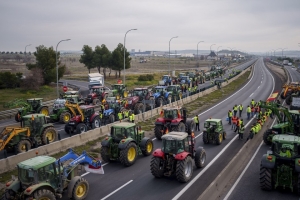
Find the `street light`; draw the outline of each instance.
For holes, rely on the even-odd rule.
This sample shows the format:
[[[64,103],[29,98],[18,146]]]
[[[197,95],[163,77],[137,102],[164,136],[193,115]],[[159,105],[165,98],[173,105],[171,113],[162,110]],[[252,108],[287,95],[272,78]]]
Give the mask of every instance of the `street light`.
[[[214,45],[215,45],[217,44],[212,44],[210,47],[210,51],[211,51],[211,47]]]
[[[133,30],[138,30],[136,29],[132,29],[128,30],[125,34],[124,39],[124,78],[123,76],[124,82],[124,86],[125,84],[125,47],[126,37],[127,33]]]
[[[68,41],[71,39],[67,39],[59,41],[56,47],[56,68],[57,82],[57,98],[59,98],[58,83],[58,69],[57,54],[57,50],[59,43],[64,41]]]
[[[25,53],[24,51],[25,57],[24,55],[25,59],[25,64],[27,61],[26,50],[27,46],[31,46],[31,44],[27,45],[25,47]]]
[[[199,41],[197,44],[197,60],[199,60],[198,55],[198,47],[199,43],[204,42],[205,41]]]
[[[169,66],[169,76],[170,74],[170,43],[172,39],[177,38],[179,37],[177,36],[173,37],[169,40],[169,64],[168,62]]]
[[[25,53],[26,55],[26,50],[27,46],[31,46],[31,44],[27,45],[25,47]]]

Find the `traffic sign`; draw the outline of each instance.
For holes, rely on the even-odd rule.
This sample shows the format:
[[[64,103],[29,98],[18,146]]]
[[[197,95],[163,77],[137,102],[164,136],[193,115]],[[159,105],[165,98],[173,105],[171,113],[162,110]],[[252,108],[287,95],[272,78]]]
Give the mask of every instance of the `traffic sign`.
[[[63,90],[65,93],[68,89],[68,87],[67,86],[63,86]]]

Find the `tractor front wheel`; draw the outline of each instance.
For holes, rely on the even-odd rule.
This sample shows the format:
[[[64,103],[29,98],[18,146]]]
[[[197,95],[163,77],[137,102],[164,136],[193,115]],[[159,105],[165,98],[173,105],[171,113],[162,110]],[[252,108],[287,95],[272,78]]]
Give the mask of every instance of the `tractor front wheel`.
[[[162,135],[164,134],[163,131],[163,126],[159,125],[155,125],[154,134],[155,132],[155,137],[159,140],[161,140]]]
[[[16,146],[16,153],[19,153],[26,152],[26,146],[28,151],[29,150],[31,149],[31,143],[27,140],[21,140]]]
[[[75,184],[72,191],[72,199],[77,200],[81,200],[85,199],[88,194],[89,189],[89,185],[87,181],[83,178],[82,178],[78,180]]]
[[[76,130],[77,134],[80,134],[87,131],[87,128],[85,124],[84,123],[80,123],[76,126]]]
[[[227,139],[226,138],[226,132],[224,130],[223,135],[223,140]]]
[[[55,127],[47,127],[49,128],[45,128],[42,134],[42,142],[44,145],[47,144],[47,137],[50,144],[51,143],[55,141],[56,141],[57,135],[57,131],[53,128]]]
[[[263,140],[266,145],[271,145],[272,143],[272,142],[269,138],[272,133],[272,131],[273,130],[269,129],[263,134]]]
[[[150,168],[152,174],[155,178],[159,178],[163,177],[164,171],[163,161],[162,158],[158,157],[152,157],[151,161]]]
[[[262,166],[260,168],[260,185],[261,189],[266,190],[270,190],[268,191],[272,190],[272,169],[266,168]]]
[[[66,124],[70,121],[71,117],[71,114],[68,112],[63,112],[62,114],[61,112],[60,118],[60,122]]]
[[[5,190],[5,191],[2,195],[0,199],[3,200],[8,200],[15,199],[16,198],[16,194],[13,190],[9,189]]]
[[[114,114],[110,114],[109,117],[109,123],[114,123],[115,122],[115,118]]]
[[[176,126],[172,127],[172,131],[185,132],[186,130],[185,124],[182,122],[181,122]]]
[[[148,139],[144,146],[143,148],[142,146],[143,151],[142,149],[142,153],[144,156],[148,156],[152,154],[153,150],[153,141],[150,139]]]
[[[21,118],[18,112],[15,116],[15,120],[16,122],[20,122],[21,120]]]
[[[199,168],[203,168],[205,165],[206,157],[206,153],[204,149],[203,148],[199,148],[196,150],[195,159],[194,157],[196,167]]]
[[[219,132],[221,133],[215,133],[216,142],[219,146],[222,142],[223,140],[223,133]]]
[[[203,140],[204,144],[208,144],[209,142],[208,136],[208,132],[207,131],[203,131]]]
[[[179,182],[187,182],[191,179],[193,172],[193,162],[191,157],[189,156],[186,157],[186,158],[182,160],[178,160],[177,162],[176,169],[176,177]]]
[[[44,199],[49,200],[56,200],[56,198],[54,194],[49,190],[45,189],[39,189],[41,190],[37,190],[36,193],[35,191],[33,195],[34,199],[40,200]]]
[[[130,166],[134,164],[136,160],[137,156],[137,147],[135,143],[131,142],[126,146],[126,148],[120,151],[120,161],[123,165],[128,166]]]
[[[43,107],[40,109],[40,113],[45,115],[48,116],[49,115],[49,111],[48,107]]]
[[[103,161],[108,162],[110,161],[110,157],[109,148],[110,147],[102,146],[100,151],[101,157]]]

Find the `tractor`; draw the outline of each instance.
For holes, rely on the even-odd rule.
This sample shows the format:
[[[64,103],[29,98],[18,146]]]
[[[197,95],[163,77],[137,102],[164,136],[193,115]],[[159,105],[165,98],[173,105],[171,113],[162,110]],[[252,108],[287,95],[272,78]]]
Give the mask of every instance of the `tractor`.
[[[62,157],[56,160],[56,158],[48,156],[37,156],[21,162],[17,164],[18,176],[17,178],[13,176],[11,181],[7,182],[5,190],[1,197],[1,200],[12,200],[10,199],[19,200],[31,199],[40,200],[55,200],[63,197],[63,193],[67,194],[68,198],[76,200],[81,200],[86,199],[89,191],[89,183],[84,178],[80,176],[79,171],[80,170],[79,165],[82,165],[86,171],[96,174],[104,174],[104,171],[101,162],[84,152],[80,155],[76,154],[71,148],[68,153]]]
[[[133,110],[134,112],[134,114],[140,114],[144,112],[145,111],[150,109],[150,106],[147,104],[143,104],[143,100],[155,100],[152,94],[152,90],[151,92],[148,88],[135,88],[132,92],[130,97],[126,97],[127,103],[125,108],[128,110]]]
[[[181,86],[179,85],[171,85],[166,88],[167,92],[169,92],[169,95],[172,95],[172,102],[182,99],[182,93]]]
[[[153,96],[155,99],[156,108],[157,107],[159,107],[167,104],[172,102],[172,95],[166,90],[167,86],[157,86],[153,88]]]
[[[70,103],[65,99],[57,99],[54,101],[53,108],[52,112],[49,117],[52,122],[56,122],[58,121],[61,123],[67,124],[70,120],[73,114],[75,117],[76,113],[72,113],[72,110],[69,109],[69,108]]]
[[[153,142],[150,138],[146,137],[144,131],[142,131],[140,127],[136,127],[136,124],[127,122],[122,122],[120,123],[114,124],[111,128],[110,132],[110,136],[106,137],[101,143],[102,147],[100,152],[103,160],[107,162],[114,160],[118,160],[125,166],[130,166],[134,164],[136,160],[138,155],[142,155],[147,156],[151,155],[153,148]]]
[[[215,143],[219,145],[223,142],[222,141],[226,139],[226,133],[223,128],[222,121],[221,119],[209,119],[204,122],[204,126],[205,130],[203,132],[203,140],[204,144],[213,143]]]
[[[189,84],[191,84],[191,80],[190,80],[189,76],[182,76],[181,79],[180,83],[183,84],[191,85]]]
[[[282,99],[285,99],[293,93],[299,91],[300,91],[300,86],[299,82],[292,82],[289,84],[285,84],[283,87],[284,90],[282,91],[281,95],[280,95]]]
[[[286,134],[287,135],[277,135],[273,136],[271,150],[268,150],[267,153],[262,156],[260,167],[260,185],[261,189],[269,191],[273,189],[288,189],[292,191],[296,191],[300,195],[300,137],[298,136]]]
[[[68,107],[71,111],[72,113],[76,113],[78,115],[73,116],[70,120],[65,126],[64,128],[65,132],[70,134],[74,133],[75,130],[77,134],[79,134],[85,132],[90,129],[92,129],[99,128],[101,123],[100,120],[99,113],[94,111],[94,106],[86,105],[79,106],[78,104],[69,104]]]
[[[211,73],[210,72],[206,72],[204,75],[205,77],[205,81],[210,81],[211,79]]]
[[[159,81],[159,85],[163,85],[166,86],[171,85],[172,81],[172,79],[170,75],[164,75],[163,74],[162,79],[163,80]]]
[[[161,140],[161,137],[171,131],[188,132],[186,133],[191,134],[195,129],[195,123],[193,119],[191,118],[187,118],[187,111],[185,108],[172,106],[173,107],[164,107],[162,110],[158,119],[156,119],[154,132],[157,139]]]
[[[22,99],[16,99],[12,101],[8,102],[3,106],[9,108],[21,107],[18,111],[15,116],[15,120],[19,123],[22,118],[22,117],[28,114],[39,113],[43,114],[47,116],[49,115],[49,111],[48,106],[43,105],[42,100],[44,99],[42,98],[33,98],[31,99],[27,99],[27,101],[25,101]]]
[[[128,110],[124,107],[122,106],[124,105],[118,102],[106,102],[105,106],[104,104],[104,109],[102,115],[103,113],[103,119],[102,117],[103,124],[107,124],[107,120],[109,124],[110,123],[114,123],[117,120],[121,120],[119,119],[118,118],[118,113],[121,112],[127,111]]]
[[[37,147],[39,145],[43,145],[54,142],[58,138],[57,132],[54,128],[53,124],[47,122],[46,116],[42,114],[29,114],[31,115],[26,115],[22,117],[21,122],[21,127],[5,127],[0,134],[0,151],[4,149],[8,151],[8,152],[15,151],[15,153],[20,153],[29,150],[33,147]]]
[[[178,181],[181,182],[188,182],[192,178],[193,170],[193,158],[197,168],[201,168],[205,166],[206,157],[206,153],[203,147],[198,146],[197,150],[195,146],[195,141],[194,134],[190,135],[184,132],[177,132],[173,131],[168,134],[163,136],[162,137],[162,148],[156,150],[152,153],[152,157],[151,161],[150,168],[152,175],[156,178],[161,178],[164,176],[170,177],[173,174],[175,174]]]
[[[100,105],[104,99],[108,96],[109,92],[109,89],[103,86],[93,86],[90,90],[90,94],[88,94],[87,98],[85,100],[85,104],[88,105],[92,103],[94,105]]]
[[[85,103],[84,99],[80,98],[78,94],[78,91],[68,91],[64,93],[61,97],[61,99],[64,99],[71,103],[79,104],[80,105],[84,105]]]
[[[128,92],[126,90],[126,86],[122,84],[116,84],[112,85],[112,96],[118,98],[116,99],[125,98],[128,96]]]

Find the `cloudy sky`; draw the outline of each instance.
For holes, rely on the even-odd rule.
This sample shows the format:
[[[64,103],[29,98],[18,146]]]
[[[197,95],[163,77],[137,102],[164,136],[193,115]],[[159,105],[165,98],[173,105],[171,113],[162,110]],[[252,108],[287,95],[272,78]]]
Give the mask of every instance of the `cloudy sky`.
[[[0,0],[0,51],[24,51],[26,44],[33,44],[27,47],[27,51],[35,51],[35,47],[41,45],[55,47],[60,40],[70,38],[70,41],[60,43],[59,50],[81,50],[84,44],[93,47],[104,44],[111,50],[124,41],[124,36],[127,30],[135,28],[139,30],[128,32],[126,39],[126,46],[128,50],[134,49],[138,51],[153,50],[168,51],[170,37],[179,36],[171,41],[171,49],[178,50],[197,49],[197,44],[200,40],[205,42],[199,44],[199,50],[215,50],[220,46],[219,50],[232,48],[248,52],[265,52],[280,48],[288,48],[288,50],[299,50],[300,36],[300,0],[165,0],[32,0]]]

